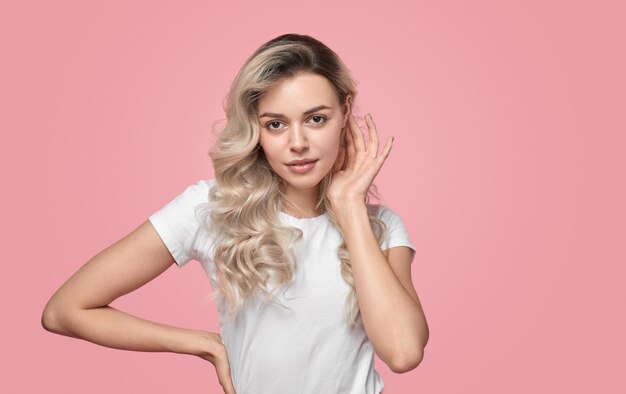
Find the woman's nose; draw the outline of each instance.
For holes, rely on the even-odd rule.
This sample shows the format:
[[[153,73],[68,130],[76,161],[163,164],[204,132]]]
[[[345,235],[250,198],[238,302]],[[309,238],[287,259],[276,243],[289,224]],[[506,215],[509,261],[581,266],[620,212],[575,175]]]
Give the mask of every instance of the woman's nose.
[[[296,152],[302,151],[308,148],[308,141],[306,137],[306,133],[301,125],[292,125],[290,133],[290,142],[289,140],[290,149]]]

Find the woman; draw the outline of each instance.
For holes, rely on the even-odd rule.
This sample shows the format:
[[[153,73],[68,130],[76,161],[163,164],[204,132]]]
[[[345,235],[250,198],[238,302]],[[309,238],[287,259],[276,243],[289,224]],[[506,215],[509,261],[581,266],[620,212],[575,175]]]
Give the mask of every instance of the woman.
[[[374,369],[374,352],[396,373],[408,372],[420,363],[429,333],[423,311],[411,280],[411,263],[415,252],[400,218],[387,207],[367,204],[374,179],[392,149],[392,138],[381,149],[372,116],[365,116],[370,137],[367,143],[350,110],[356,93],[349,73],[337,55],[321,42],[305,35],[285,34],[264,44],[247,60],[233,82],[226,106],[227,123],[211,153],[216,179],[202,180],[192,185],[127,236],[92,258],[53,295],[43,312],[42,323],[47,330],[114,348],[143,351],[166,351],[200,356],[213,364],[225,393],[323,393],[381,393],[384,383]],[[201,261],[215,291],[221,334],[169,326],[132,316],[108,306],[112,301],[152,280],[174,263],[182,265],[193,259]]]

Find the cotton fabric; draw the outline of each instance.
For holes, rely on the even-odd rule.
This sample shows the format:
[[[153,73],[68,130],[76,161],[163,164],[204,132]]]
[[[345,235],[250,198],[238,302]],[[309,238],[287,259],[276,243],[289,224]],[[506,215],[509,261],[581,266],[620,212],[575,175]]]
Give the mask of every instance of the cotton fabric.
[[[236,320],[232,322],[228,317],[225,301],[221,297],[216,298],[221,334],[228,353],[233,381],[237,394],[312,394],[329,393],[380,394],[385,384],[374,368],[374,351],[364,329],[359,315],[356,328],[348,329],[344,314],[345,300],[350,288],[340,275],[340,262],[335,252],[341,241],[341,236],[326,214],[312,218],[299,219],[281,212],[279,216],[282,223],[302,229],[303,238],[295,244],[296,266],[295,280],[288,286],[282,287],[274,294],[284,307],[272,302],[264,304],[257,297],[248,302]],[[215,179],[204,179],[189,186],[169,203],[148,218],[179,266],[183,266],[191,260],[199,261],[208,276],[212,288],[217,289],[217,280],[213,258],[215,242],[214,230],[206,215],[200,214],[207,207],[209,190],[215,185]],[[379,216],[388,226],[387,236],[381,242],[381,250],[403,245],[415,251],[402,220],[388,207],[380,205]]]

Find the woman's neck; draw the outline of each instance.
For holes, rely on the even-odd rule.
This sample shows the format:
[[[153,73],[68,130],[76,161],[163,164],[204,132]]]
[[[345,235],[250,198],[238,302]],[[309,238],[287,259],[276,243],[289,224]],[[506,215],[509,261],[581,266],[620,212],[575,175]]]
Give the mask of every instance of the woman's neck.
[[[315,187],[317,188],[306,190],[287,188],[284,194],[286,200],[282,209],[287,214],[299,218],[310,218],[318,216],[322,214],[321,209],[316,209],[319,187]]]

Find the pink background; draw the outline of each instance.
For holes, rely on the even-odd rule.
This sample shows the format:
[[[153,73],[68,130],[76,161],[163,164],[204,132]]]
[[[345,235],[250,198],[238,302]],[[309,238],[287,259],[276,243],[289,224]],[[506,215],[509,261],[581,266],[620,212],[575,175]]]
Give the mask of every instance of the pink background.
[[[371,112],[383,137],[395,135],[396,144],[377,181],[385,202],[402,216],[418,249],[413,267],[414,281],[432,331],[422,365],[407,374],[395,375],[377,359],[388,393],[624,393],[625,340],[624,297],[626,212],[624,110],[626,104],[624,2],[614,1],[471,1],[340,2],[321,0],[313,2],[171,1],[13,1],[0,5],[2,170],[3,266],[2,283],[2,392],[108,393],[113,392],[219,392],[212,365],[190,356],[115,351],[45,332],[38,321],[47,298],[86,260],[131,231],[196,180],[213,176],[207,152],[212,140],[211,123],[223,118],[222,100],[238,68],[257,46],[286,31],[311,34],[338,51],[359,83],[359,113]],[[209,283],[198,263],[179,269],[174,267],[142,289],[115,302],[123,310],[166,323],[217,331],[215,304],[206,301]]]

